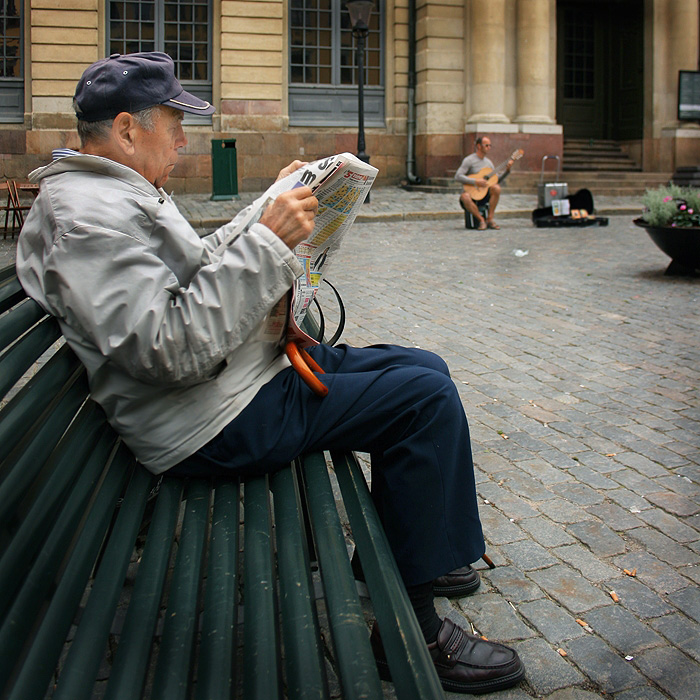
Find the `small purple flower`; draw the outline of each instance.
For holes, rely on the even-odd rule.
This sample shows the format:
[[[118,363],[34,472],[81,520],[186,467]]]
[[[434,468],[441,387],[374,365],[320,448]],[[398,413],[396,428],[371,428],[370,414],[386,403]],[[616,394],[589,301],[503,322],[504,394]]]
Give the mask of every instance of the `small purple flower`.
[[[666,196],[663,200],[663,202],[667,202],[672,200],[672,197],[670,196]]]
[[[681,211],[685,211],[687,207],[686,206],[685,204],[681,204],[679,207],[679,208]]]
[[[691,208],[689,209],[688,209],[687,213],[689,214],[693,214],[694,212],[695,211]]]
[[[676,227],[676,223],[675,221],[671,223],[672,228],[673,227]]]

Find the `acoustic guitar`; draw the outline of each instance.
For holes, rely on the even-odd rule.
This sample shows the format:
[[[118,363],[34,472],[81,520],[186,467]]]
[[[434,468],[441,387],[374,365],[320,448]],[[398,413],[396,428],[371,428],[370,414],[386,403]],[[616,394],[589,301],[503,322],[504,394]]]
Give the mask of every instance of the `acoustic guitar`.
[[[496,183],[510,160],[515,161],[521,158],[524,154],[523,149],[517,149],[505,160],[493,169],[484,168],[477,173],[472,173],[467,176],[474,179],[484,179],[487,183],[487,187],[479,187],[475,185],[463,184],[463,190],[469,194],[473,201],[481,201],[486,195],[490,187]]]

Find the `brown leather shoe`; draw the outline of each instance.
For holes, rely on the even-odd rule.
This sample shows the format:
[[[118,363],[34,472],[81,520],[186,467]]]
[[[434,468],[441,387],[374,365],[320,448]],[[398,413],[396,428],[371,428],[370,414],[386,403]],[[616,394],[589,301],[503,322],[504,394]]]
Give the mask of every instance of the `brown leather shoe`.
[[[471,594],[479,588],[480,584],[480,575],[470,566],[468,565],[454,570],[442,576],[435,579],[433,583],[433,591],[435,596],[456,597],[463,597]]]
[[[524,667],[517,653],[507,646],[484,640],[465,631],[447,618],[443,620],[436,643],[427,645],[442,686],[447,691],[459,693],[478,694],[505,689],[515,685],[524,678]],[[370,639],[380,677],[385,680],[391,680],[388,664],[376,623]]]

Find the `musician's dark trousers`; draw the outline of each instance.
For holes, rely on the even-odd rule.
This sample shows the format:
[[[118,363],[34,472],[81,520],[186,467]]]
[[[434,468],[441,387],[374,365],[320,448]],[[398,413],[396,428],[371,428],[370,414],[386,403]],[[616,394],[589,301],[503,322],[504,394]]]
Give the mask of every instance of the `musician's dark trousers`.
[[[352,450],[371,453],[373,497],[406,586],[425,583],[458,567],[475,562],[484,552],[484,542],[478,514],[468,425],[457,390],[442,359],[424,350],[383,345],[359,349],[341,345],[336,348],[320,345],[309,352],[327,373],[319,376],[329,388],[328,397],[320,398],[313,394],[292,368],[282,371],[258,392],[252,403],[217,436],[194,455],[170,470],[176,474],[217,474],[274,472],[302,453],[316,449]]]

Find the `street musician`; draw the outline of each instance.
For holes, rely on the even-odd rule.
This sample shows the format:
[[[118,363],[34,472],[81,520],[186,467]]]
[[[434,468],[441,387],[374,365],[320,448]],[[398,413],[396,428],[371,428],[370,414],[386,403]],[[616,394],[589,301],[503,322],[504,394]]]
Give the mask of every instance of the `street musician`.
[[[508,160],[496,167],[487,155],[491,147],[491,140],[486,136],[478,136],[475,142],[475,152],[464,159],[455,175],[455,180],[463,184],[463,191],[460,196],[460,204],[463,209],[471,214],[478,221],[477,230],[500,229],[494,220],[494,216],[500,197],[501,190],[500,183],[508,176],[514,162],[524,154],[522,150],[515,151]],[[478,206],[487,202],[489,203],[488,212],[485,219]]]

